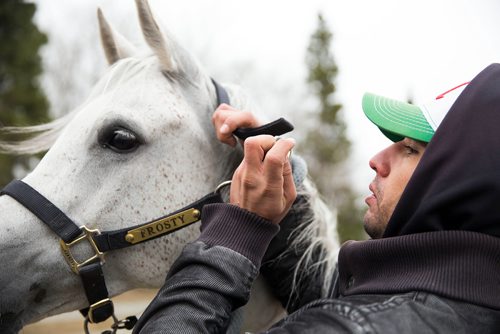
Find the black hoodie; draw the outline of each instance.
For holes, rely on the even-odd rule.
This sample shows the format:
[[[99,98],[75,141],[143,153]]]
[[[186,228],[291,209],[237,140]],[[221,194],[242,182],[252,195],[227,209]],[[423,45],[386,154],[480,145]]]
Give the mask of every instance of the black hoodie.
[[[339,257],[340,287],[342,295],[352,295],[362,293],[397,293],[420,290],[490,308],[500,309],[500,64],[493,64],[485,69],[471,81],[456,101],[442,122],[429,144],[392,215],[382,239],[362,242],[351,242],[342,247]]]

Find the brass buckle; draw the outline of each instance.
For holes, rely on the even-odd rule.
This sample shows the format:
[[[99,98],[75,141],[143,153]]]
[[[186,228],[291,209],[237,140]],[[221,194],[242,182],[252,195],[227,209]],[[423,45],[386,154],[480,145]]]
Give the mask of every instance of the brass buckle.
[[[92,236],[95,234],[100,234],[100,231],[98,229],[92,230],[88,229],[85,225],[81,227],[82,232],[81,236],[69,243],[64,242],[61,238],[60,243],[61,249],[64,256],[71,269],[74,273],[78,274],[81,267],[93,262],[99,259],[100,263],[104,263],[104,253],[99,250]],[[70,247],[84,240],[87,240],[93,249],[95,253],[95,255],[84,261],[80,263],[76,260],[71,252],[71,248]]]
[[[108,304],[111,304],[113,308],[113,304],[109,297],[107,298],[90,305],[88,313],[88,318],[91,323],[95,323],[93,313],[96,310]],[[116,323],[117,320],[115,316],[113,311],[113,317]]]

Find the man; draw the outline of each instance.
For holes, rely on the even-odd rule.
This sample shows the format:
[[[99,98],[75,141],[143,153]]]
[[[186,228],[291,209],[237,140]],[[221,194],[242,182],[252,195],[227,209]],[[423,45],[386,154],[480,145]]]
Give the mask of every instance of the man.
[[[364,220],[366,230],[375,239],[344,244],[339,254],[338,275],[330,297],[304,305],[271,329],[269,333],[500,333],[500,124],[500,63],[486,68],[470,82],[443,94],[432,103],[418,107],[369,94],[363,97],[363,112],[395,143],[371,158],[370,167],[377,173],[369,188],[374,193],[365,200],[369,207]],[[248,139],[244,144],[245,158],[233,177],[230,204],[215,204],[204,209],[201,236],[195,243],[188,245],[171,270],[164,286],[138,323],[137,332],[152,333],[216,333],[225,331],[231,311],[245,303],[267,246],[278,230],[278,224],[292,204],[295,194],[287,155],[294,142],[264,136]],[[236,120],[226,107],[221,107],[214,121],[220,139],[235,145],[229,134],[237,127],[252,124],[252,119]]]

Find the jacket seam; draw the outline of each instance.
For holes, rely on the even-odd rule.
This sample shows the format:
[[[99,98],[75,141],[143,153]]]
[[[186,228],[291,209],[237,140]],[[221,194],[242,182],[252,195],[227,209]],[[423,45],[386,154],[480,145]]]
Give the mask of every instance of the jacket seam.
[[[338,300],[326,299],[321,299],[314,302],[308,304],[303,307],[285,319],[284,323],[282,325],[290,321],[294,321],[302,314],[306,311],[312,309],[316,308],[320,308],[324,310],[332,310],[334,314],[338,316],[353,322],[357,325],[362,329],[362,333],[369,334],[375,334],[376,330],[372,326],[367,318],[359,307],[354,306],[350,303]]]

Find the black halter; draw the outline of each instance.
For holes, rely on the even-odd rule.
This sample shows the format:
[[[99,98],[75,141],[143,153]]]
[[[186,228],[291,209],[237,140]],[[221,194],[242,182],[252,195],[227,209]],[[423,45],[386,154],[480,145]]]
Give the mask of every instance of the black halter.
[[[90,230],[84,225],[80,227],[50,201],[29,185],[19,180],[13,180],[1,191],[0,195],[8,195],[16,200],[36,216],[61,238],[60,243],[62,252],[72,270],[81,277],[85,292],[90,306],[80,311],[86,318],[85,327],[87,331],[87,323],[98,323],[112,317],[115,321],[112,329],[123,328],[131,329],[137,320],[134,316],[124,320],[118,321],[114,315],[113,303],[109,297],[102,269],[105,252],[130,246],[157,238],[171,233],[188,226],[200,220],[203,206],[212,203],[219,203],[223,201],[217,190],[207,195],[183,208],[150,222],[118,230],[108,231]],[[257,128],[245,129],[237,129],[234,133],[238,138],[243,139],[260,134],[280,135],[293,130],[293,126],[281,117],[280,119]],[[71,246],[84,241],[88,242],[94,251],[94,255],[84,261],[78,262],[71,253]],[[230,104],[229,96],[225,89],[213,79],[218,104]]]

